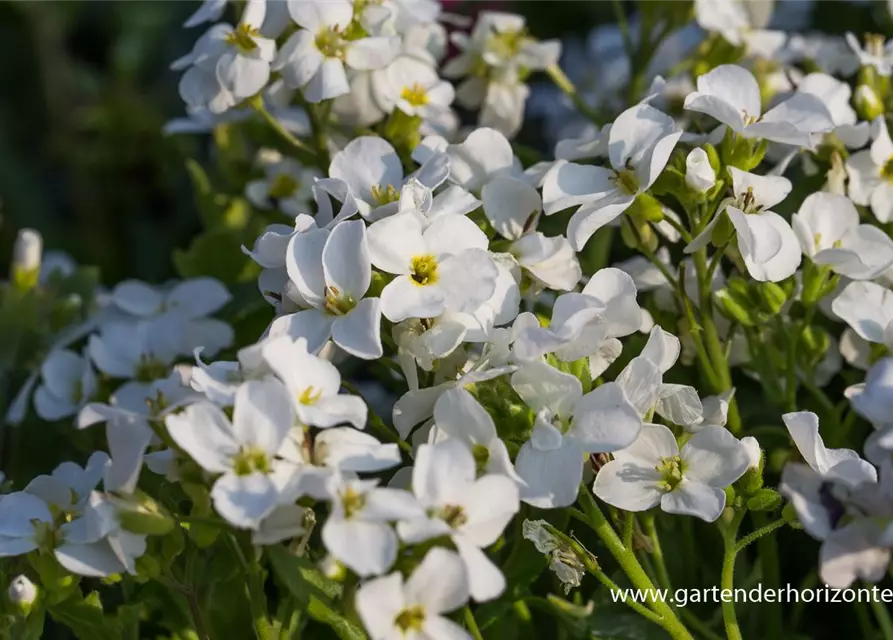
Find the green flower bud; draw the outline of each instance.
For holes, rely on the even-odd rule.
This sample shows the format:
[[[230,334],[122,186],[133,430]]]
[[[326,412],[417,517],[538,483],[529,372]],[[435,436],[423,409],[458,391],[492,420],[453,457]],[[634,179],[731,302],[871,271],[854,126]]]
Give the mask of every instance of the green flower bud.
[[[166,509],[149,496],[141,492],[132,496],[122,497],[113,497],[112,501],[118,509],[118,519],[123,528],[134,533],[150,535],[165,535],[173,530],[176,523]]]
[[[779,313],[787,300],[787,295],[782,287],[775,283],[771,282],[766,282],[758,284],[758,290],[761,295],[762,301],[769,312],[773,315]]]
[[[759,323],[747,306],[740,304],[731,293],[730,289],[726,288],[717,292],[715,296],[720,312],[731,320],[736,321],[745,326],[755,326]]]
[[[781,495],[775,490],[770,488],[763,488],[758,491],[751,497],[747,500],[746,505],[749,510],[756,511],[770,511],[778,508],[782,501]]]
[[[876,118],[884,115],[884,104],[874,89],[869,84],[860,84],[855,90],[853,102],[860,119],[870,122]]]

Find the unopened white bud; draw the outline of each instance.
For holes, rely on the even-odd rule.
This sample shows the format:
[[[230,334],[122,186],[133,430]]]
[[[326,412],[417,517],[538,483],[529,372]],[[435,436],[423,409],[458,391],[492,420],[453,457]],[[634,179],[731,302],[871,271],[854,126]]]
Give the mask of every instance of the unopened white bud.
[[[8,595],[10,602],[26,616],[37,598],[38,592],[37,587],[24,575],[20,575],[13,579],[8,588]]]
[[[322,560],[319,566],[323,574],[329,579],[340,582],[344,580],[347,576],[347,571],[345,566],[332,556],[328,555]]]
[[[699,193],[702,193],[714,186],[716,177],[713,169],[710,164],[708,155],[704,149],[700,148],[695,148],[688,155],[686,159],[686,167],[685,182],[690,188]]]
[[[37,283],[39,277],[43,247],[42,236],[35,230],[26,228],[19,231],[13,249],[13,258],[11,268],[12,280],[18,288],[26,290],[33,288]]]

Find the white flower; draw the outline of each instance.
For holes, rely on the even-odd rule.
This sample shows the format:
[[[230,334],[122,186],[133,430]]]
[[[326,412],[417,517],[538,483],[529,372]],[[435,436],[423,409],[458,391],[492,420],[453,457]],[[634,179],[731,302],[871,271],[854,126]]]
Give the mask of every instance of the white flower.
[[[621,113],[611,127],[608,145],[611,169],[559,161],[546,175],[543,182],[543,198],[545,213],[550,215],[573,206],[581,205],[573,215],[568,225],[567,236],[576,251],[580,251],[595,231],[614,220],[628,208],[639,194],[643,193],[652,185],[664,168],[682,132],[672,118],[648,105],[638,104]]]
[[[304,339],[293,340],[287,336],[281,336],[266,342],[263,348],[263,357],[284,384],[296,417],[304,425],[325,428],[345,423],[361,429],[365,426],[368,410],[361,397],[339,393],[341,378],[339,371],[332,363],[308,352]]]
[[[593,488],[595,495],[609,504],[628,511],[643,511],[659,505],[664,512],[696,516],[708,522],[716,520],[724,510],[726,499],[724,489],[743,475],[749,466],[749,456],[744,446],[723,427],[707,427],[695,434],[680,450],[672,432],[664,425],[646,424],[636,440],[630,447],[614,453],[614,458],[598,472]]]
[[[376,359],[382,356],[380,329],[381,301],[377,298],[363,298],[371,283],[372,273],[365,223],[361,220],[342,221],[330,229],[313,229],[292,236],[288,245],[286,257],[287,273],[301,297],[312,308],[278,318],[273,325],[272,332],[285,331],[294,338],[305,338],[310,351],[317,352],[330,338],[348,353],[364,359]]]
[[[870,206],[876,218],[883,223],[893,221],[893,145],[883,116],[879,116],[872,124],[872,136],[874,140],[869,149],[857,152],[849,157],[846,162],[846,168],[850,179],[848,194],[855,204]]]
[[[792,276],[801,262],[801,252],[797,236],[786,221],[780,216],[769,209],[784,199],[792,188],[791,182],[782,177],[769,175],[761,176],[743,171],[729,166],[733,184],[734,199],[727,200],[719,209],[726,214],[736,230],[739,248],[749,274],[756,280],[777,282]],[[715,224],[719,221],[721,213],[714,218],[703,233],[684,249],[691,252],[705,245]]]
[[[443,548],[435,547],[429,551],[407,581],[398,572],[363,583],[356,593],[356,604],[359,615],[372,640],[399,640],[409,637],[427,638],[431,640],[470,640],[471,636],[461,627],[443,615],[460,607],[467,601],[469,594],[468,581],[463,563],[456,554]]]
[[[698,193],[703,193],[714,186],[716,179],[716,175],[714,170],[710,164],[708,156],[706,152],[703,148],[697,147],[690,152],[686,158],[686,166],[685,181],[688,186]]]
[[[461,387],[456,387],[442,392],[434,405],[435,439],[442,437],[462,442],[473,455],[478,469],[489,474],[504,475],[520,481],[511,462],[505,443],[498,436],[493,419],[469,391]]]
[[[853,33],[847,32],[846,41],[853,52],[857,55],[860,65],[873,67],[878,74],[884,77],[889,77],[893,71],[893,41],[884,42],[883,36],[874,34],[866,36],[866,48],[862,47]]]
[[[372,263],[381,270],[397,276],[382,290],[381,311],[391,321],[398,322],[407,318],[424,318],[437,317],[445,311],[472,312],[491,297],[495,290],[498,272],[495,264],[487,251],[488,243],[486,235],[469,219],[463,216],[444,216],[436,218],[425,230],[419,217],[412,213],[404,213],[374,223],[368,230],[368,240]]]
[[[413,158],[418,162],[424,163],[439,153],[445,153],[449,163],[449,180],[472,193],[479,193],[484,185],[500,176],[520,177],[524,173],[520,163],[514,155],[511,145],[503,134],[493,128],[481,127],[468,134],[464,141],[458,144],[448,144],[445,139],[434,136],[427,137],[413,152]]]
[[[852,94],[852,90],[848,84],[824,73],[810,73],[801,80],[797,87],[797,91],[814,95],[820,99],[826,106],[835,126],[833,133],[838,138],[849,148],[855,149],[863,147],[867,143],[870,133],[869,124],[865,122],[859,123],[856,112],[850,104]]]
[[[475,458],[466,446],[458,440],[447,440],[433,445],[422,445],[416,454],[412,486],[417,499],[425,510],[423,517],[398,523],[397,530],[402,539],[413,545],[439,536],[449,536],[465,564],[471,596],[478,601],[490,600],[501,595],[506,586],[504,575],[481,550],[494,543],[520,507],[518,487],[508,476],[490,474],[477,478]]]
[[[100,333],[89,336],[87,350],[91,359],[99,370],[113,377],[133,379],[147,382],[164,376],[177,355],[182,352],[180,332],[184,324],[172,316],[166,316],[159,320],[132,322],[110,322],[102,326]]]
[[[126,280],[115,286],[111,293],[111,302],[122,311],[140,318],[149,319],[163,315],[174,314],[191,319],[198,319],[215,313],[231,300],[231,296],[222,283],[214,278],[200,277],[181,281],[169,287],[154,287],[143,282],[135,280]]]
[[[860,458],[856,452],[848,449],[827,449],[819,432],[819,420],[815,413],[803,411],[784,414],[782,418],[795,445],[805,461],[815,472],[824,477],[834,477],[855,486],[862,482],[876,482],[877,475],[874,467]]]
[[[53,350],[41,365],[42,383],[38,386],[34,397],[35,409],[40,417],[46,420],[54,420],[73,415],[93,396],[97,388],[97,379],[89,359],[85,356],[81,356],[69,350]]]
[[[859,215],[851,200],[844,196],[823,192],[817,192],[808,196],[792,219],[792,226],[798,238],[802,251],[817,264],[830,266],[835,272],[855,280],[868,280],[878,277],[893,264],[893,241],[880,229],[870,224],[859,224]]]
[[[744,68],[734,65],[720,65],[697,79],[697,90],[686,96],[684,109],[708,114],[729,127],[736,133],[746,138],[754,138],[798,146],[811,146],[813,134],[830,132],[834,124],[827,109],[820,99],[808,93],[797,93],[764,114],[762,110],[759,85],[751,73]]]
[[[876,428],[881,429],[893,424],[893,358],[887,357],[875,363],[869,370],[863,383],[847,388],[846,395],[854,409],[873,424]]]
[[[271,379],[266,381],[249,381],[243,384],[236,396],[232,422],[219,407],[205,400],[188,406],[182,413],[168,415],[164,421],[172,439],[205,470],[222,475],[216,480],[210,494],[218,513],[236,527],[256,529],[260,521],[272,512],[277,503],[278,491],[273,475],[283,466],[275,457],[294,421],[294,414],[289,396],[284,387],[277,381]]]
[[[762,29],[767,25],[771,16],[774,0],[747,1],[743,0],[695,0],[695,17],[699,26],[708,31],[719,32],[729,42],[734,45],[740,45],[746,40],[748,32],[754,29]]]
[[[295,22],[302,28],[292,34],[280,51],[273,65],[274,70],[279,71],[288,86],[301,89],[309,102],[317,103],[347,93],[349,89],[345,65],[357,70],[366,70],[384,67],[396,54],[399,40],[388,37],[366,37],[354,40],[346,39],[347,30],[354,18],[354,7],[348,0],[289,0],[288,9]]]
[[[305,167],[292,158],[279,157],[264,164],[265,178],[251,181],[246,186],[246,196],[252,204],[263,209],[277,209],[292,217],[310,211],[310,205],[313,199],[312,188],[315,180],[323,176],[317,169]]]
[[[411,493],[402,490],[377,487],[378,480],[354,480],[332,476],[327,483],[328,496],[332,504],[331,512],[322,529],[322,541],[329,553],[359,576],[364,577],[381,574],[388,570],[397,558],[398,540],[389,522],[419,518],[424,512]]]
[[[858,336],[870,342],[893,346],[893,293],[887,288],[872,282],[855,281],[848,284],[832,302],[831,310],[854,330]]]
[[[403,166],[399,156],[393,147],[385,139],[375,136],[362,136],[352,140],[340,151],[333,156],[329,169],[330,178],[342,183],[341,188],[355,198],[361,215],[369,220],[377,220],[397,212],[404,182]],[[450,168],[442,153],[433,153],[414,175],[423,185],[431,189],[440,185],[447,177]],[[333,193],[338,199],[344,201],[345,195]]]
[[[535,359],[552,352],[562,360],[567,362],[594,355],[606,341],[631,334],[637,330],[641,324],[642,312],[636,301],[637,291],[631,277],[620,269],[608,268],[599,271],[591,277],[581,293],[572,292],[558,296],[552,310],[552,316],[548,327],[541,327],[537,318],[529,312],[520,313],[512,328],[515,357],[524,360]]]
[[[526,182],[516,177],[506,176],[497,176],[482,187],[481,196],[485,215],[495,230],[504,238],[511,240],[517,240],[529,229],[533,228],[538,217],[542,210],[542,200],[536,189]]]
[[[520,266],[528,272],[533,279],[543,287],[561,291],[572,291],[582,278],[582,272],[577,255],[570,243],[564,236],[547,237],[541,232],[525,233],[510,245],[509,252],[517,261]]]
[[[515,467],[524,484],[521,489],[521,499],[534,507],[549,508],[568,506],[575,501],[579,484],[582,479],[584,454],[616,451],[630,445],[638,435],[642,424],[641,417],[617,383],[606,383],[583,396],[581,382],[574,376],[563,373],[543,362],[529,362],[512,375],[511,383],[515,390],[536,415],[531,439],[523,445],[516,458]]]

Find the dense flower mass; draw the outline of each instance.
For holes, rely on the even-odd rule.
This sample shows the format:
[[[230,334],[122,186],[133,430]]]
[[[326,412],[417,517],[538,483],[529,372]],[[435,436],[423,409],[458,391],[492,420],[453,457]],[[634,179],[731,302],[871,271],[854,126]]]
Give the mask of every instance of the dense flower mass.
[[[623,15],[627,103],[577,87],[559,66],[560,42],[538,40],[521,15],[483,10],[471,25],[430,0],[252,0],[238,5],[205,0],[186,26],[213,23],[175,64],[189,120],[167,131],[210,130],[237,134],[256,157],[248,176],[219,197],[200,197],[208,233],[177,261],[184,278],[157,286],[129,279],[109,289],[83,281],[81,268],[43,253],[39,234],[21,231],[5,293],[33,323],[36,337],[5,421],[11,431],[63,423],[77,458],[31,477],[10,474],[0,493],[0,550],[18,625],[46,612],[84,637],[118,637],[151,618],[175,637],[328,637],[376,639],[538,637],[541,609],[559,619],[561,633],[596,632],[582,596],[587,575],[608,589],[670,587],[669,550],[715,536],[723,551],[712,579],[734,588],[736,557],[755,552],[764,580],[778,580],[775,532],[785,526],[817,539],[818,579],[836,588],[885,578],[893,550],[893,150],[885,116],[893,102],[890,53],[880,36],[834,40],[767,29],[772,2],[641,3],[637,39]],[[542,77],[551,79],[574,109],[548,158],[512,140],[538,103],[531,88]],[[711,620],[656,600],[630,607],[674,638],[719,637],[711,625],[720,618],[729,640],[742,638],[734,604]],[[673,74],[648,84],[659,47],[690,31],[695,19],[700,41],[671,61]],[[118,584],[145,609],[104,611],[99,600]],[[581,590],[574,604],[542,588],[547,563],[566,591]],[[227,588],[227,613],[214,604],[216,580]]]

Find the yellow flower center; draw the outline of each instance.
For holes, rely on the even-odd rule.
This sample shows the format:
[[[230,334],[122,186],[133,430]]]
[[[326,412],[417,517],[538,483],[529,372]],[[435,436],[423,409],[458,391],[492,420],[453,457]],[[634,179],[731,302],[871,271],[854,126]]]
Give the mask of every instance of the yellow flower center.
[[[293,177],[287,174],[282,173],[275,176],[269,186],[268,193],[270,198],[278,200],[293,196],[299,189],[301,185],[299,181]]]
[[[315,404],[320,398],[322,394],[322,389],[318,390],[312,385],[303,390],[298,397],[298,400],[300,404],[309,406]]]
[[[247,24],[240,24],[231,32],[225,37],[225,41],[230,45],[234,47],[244,54],[248,53],[258,48],[258,46],[254,39],[255,37],[259,36],[259,30]]]
[[[411,266],[411,280],[420,286],[434,284],[438,278],[437,272],[438,266],[435,256],[428,254],[420,256],[417,256],[412,259]]]
[[[683,479],[684,464],[680,456],[674,456],[661,458],[660,462],[654,469],[663,476],[659,487],[662,491],[669,492],[675,489]]]
[[[411,631],[416,632],[420,632],[425,618],[425,613],[424,608],[420,605],[416,605],[400,611],[395,620],[395,625],[405,634]]]
[[[404,87],[401,93],[401,98],[414,107],[421,107],[427,105],[429,102],[429,97],[427,91],[424,86],[417,82],[415,82],[410,86]]]
[[[393,185],[389,184],[385,186],[377,185],[372,187],[371,192],[373,198],[378,205],[382,206],[399,200],[400,193]]]
[[[639,184],[638,179],[633,169],[628,168],[616,172],[615,182],[626,195],[636,195],[639,190]]]
[[[365,499],[364,495],[357,492],[352,487],[348,487],[340,493],[341,500],[344,510],[344,516],[347,520],[352,517],[361,510],[362,510],[365,504]]]
[[[515,31],[508,31],[500,33],[496,33],[491,36],[488,43],[488,48],[499,57],[503,59],[510,59],[516,56],[524,45],[530,41],[526,29],[522,29]]]
[[[346,46],[344,38],[338,27],[328,27],[318,32],[315,38],[315,45],[322,55],[328,58],[344,59],[346,51]]]
[[[344,294],[336,287],[330,285],[326,290],[326,296],[324,304],[324,309],[328,314],[339,316],[344,315],[351,311],[356,306],[356,302],[352,296]]]
[[[233,465],[233,469],[236,475],[242,476],[249,475],[255,472],[270,473],[271,469],[271,463],[269,458],[265,452],[261,450],[253,448],[242,448],[234,457],[232,461]]]
[[[893,155],[891,155],[885,162],[881,168],[880,173],[881,177],[885,179],[889,183],[893,183]]]
[[[462,506],[454,505],[447,505],[437,514],[450,528],[455,529],[467,523],[467,517]]]

